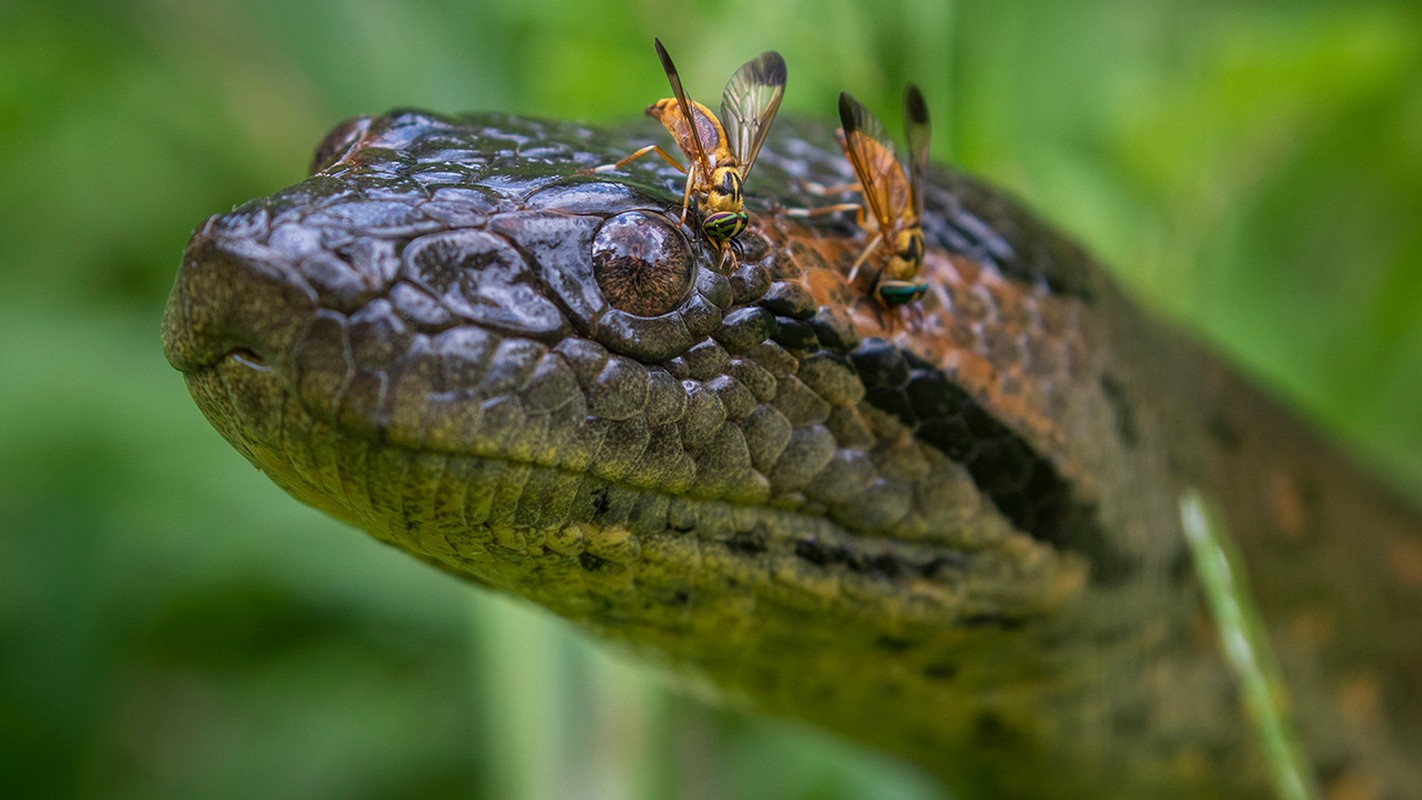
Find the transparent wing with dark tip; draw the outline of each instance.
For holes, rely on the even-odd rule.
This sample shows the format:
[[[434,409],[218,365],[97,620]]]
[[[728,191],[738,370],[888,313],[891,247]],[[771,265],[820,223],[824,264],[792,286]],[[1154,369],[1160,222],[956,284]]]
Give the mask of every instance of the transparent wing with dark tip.
[[[688,156],[695,159],[698,167],[706,176],[710,174],[710,163],[707,157],[705,147],[701,141],[699,121],[695,112],[695,107],[683,87],[671,58],[658,38],[654,38],[654,45],[666,75],[672,88],[688,131],[687,137],[679,143]],[[692,149],[686,149],[689,141]]]
[[[731,150],[737,161],[743,182],[749,174],[782,100],[786,82],[786,64],[778,52],[767,51],[741,66],[733,75],[725,87],[721,109],[721,121],[725,127]]]
[[[892,200],[892,179],[896,170],[901,171],[891,144],[886,135],[882,124],[873,113],[846,92],[841,92],[839,99],[839,110],[847,155],[859,180],[864,197],[881,232],[893,231],[895,210]]]
[[[905,128],[908,147],[909,169],[912,203],[912,211],[915,221],[921,221],[923,209],[923,196],[929,158],[931,128],[929,115],[924,97],[916,85],[908,84],[905,94]]]

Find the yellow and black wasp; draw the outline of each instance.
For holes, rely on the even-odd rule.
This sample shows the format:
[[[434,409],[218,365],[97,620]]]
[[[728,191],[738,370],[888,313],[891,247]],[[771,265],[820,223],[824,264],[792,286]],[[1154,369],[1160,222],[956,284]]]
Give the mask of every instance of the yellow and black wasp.
[[[690,163],[686,168],[658,145],[645,146],[613,164],[596,167],[594,173],[617,169],[653,151],[687,175],[681,217],[684,223],[693,194],[696,198],[701,229],[708,239],[722,249],[746,228],[750,217],[745,211],[743,188],[783,97],[786,80],[785,60],[775,51],[766,51],[743,65],[734,73],[724,88],[720,120],[709,108],[689,98],[670,57],[658,38],[654,46],[676,97],[662,99],[647,108],[647,114],[661,121]]]
[[[816,214],[831,210],[855,209],[858,223],[869,235],[869,243],[854,263],[849,275],[852,284],[861,268],[876,250],[884,246],[891,254],[874,278],[874,294],[884,306],[892,307],[916,301],[927,291],[927,283],[914,281],[922,267],[925,245],[922,229],[923,197],[928,161],[930,122],[926,104],[918,88],[910,83],[905,92],[905,128],[909,152],[908,173],[897,158],[882,124],[872,112],[846,92],[839,95],[840,143],[857,176],[858,188],[864,198],[863,205],[846,204],[809,212]]]

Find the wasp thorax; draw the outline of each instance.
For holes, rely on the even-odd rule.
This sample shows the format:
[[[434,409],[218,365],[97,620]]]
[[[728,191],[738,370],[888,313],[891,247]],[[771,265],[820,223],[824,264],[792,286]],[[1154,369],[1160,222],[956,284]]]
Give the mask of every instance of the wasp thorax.
[[[717,167],[712,173],[711,186],[705,201],[707,210],[714,212],[740,212],[743,208],[743,181],[738,171],[733,167]]]
[[[663,218],[646,212],[628,212],[611,217],[601,225],[592,243],[592,258],[595,278],[607,302],[614,307],[635,315],[649,317],[664,314],[677,308],[687,296],[692,286],[694,263],[689,244],[682,233]]]
[[[910,279],[919,272],[922,266],[925,244],[921,228],[914,227],[899,231],[895,236],[894,247],[895,252],[885,269],[889,277],[895,279]]]

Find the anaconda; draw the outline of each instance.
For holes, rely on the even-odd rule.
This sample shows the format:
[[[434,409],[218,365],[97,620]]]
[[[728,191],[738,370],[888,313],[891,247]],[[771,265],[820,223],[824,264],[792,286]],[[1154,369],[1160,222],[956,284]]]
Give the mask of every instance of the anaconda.
[[[531,599],[744,705],[813,723],[919,763],[964,797],[1269,797],[1268,772],[1205,609],[1181,528],[1179,497],[1194,488],[1218,508],[1236,540],[1279,661],[1304,749],[1326,797],[1422,798],[1422,523],[1412,509],[1357,471],[1219,361],[1138,310],[1081,249],[982,182],[936,168],[926,192],[924,298],[887,311],[844,278],[864,240],[851,219],[794,219],[775,210],[816,204],[797,187],[851,181],[827,123],[783,120],[768,141],[749,194],[753,218],[727,265],[678,215],[683,178],[667,165],[636,164],[624,174],[580,174],[656,138],[647,127],[618,132],[490,114],[454,118],[408,110],[346,123],[326,140],[306,181],[205,221],[188,245],[164,321],[164,348],[205,415],[233,446],[287,492],[449,573]]]

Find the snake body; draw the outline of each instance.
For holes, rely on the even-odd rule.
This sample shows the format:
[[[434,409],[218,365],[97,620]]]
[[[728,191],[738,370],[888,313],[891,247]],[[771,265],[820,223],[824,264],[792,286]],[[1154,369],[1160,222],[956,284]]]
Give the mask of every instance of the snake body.
[[[189,244],[164,321],[164,348],[207,418],[242,454],[290,493],[448,572],[535,601],[744,705],[820,725],[923,765],[965,797],[1266,797],[1268,774],[1202,602],[1180,526],[1179,496],[1196,488],[1218,507],[1239,545],[1316,779],[1327,797],[1422,798],[1422,525],[1412,510],[1356,471],[1216,360],[1138,311],[1086,254],[994,190],[961,174],[935,169],[925,197],[926,295],[912,306],[883,310],[845,276],[865,241],[851,219],[793,219],[776,209],[817,204],[795,187],[852,180],[827,125],[790,119],[777,124],[748,189],[754,219],[727,264],[678,217],[682,177],[665,165],[637,163],[624,174],[581,174],[656,138],[648,128],[618,132],[493,114],[453,118],[408,110],[349,122],[326,140],[308,180],[206,221]]]

